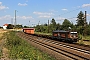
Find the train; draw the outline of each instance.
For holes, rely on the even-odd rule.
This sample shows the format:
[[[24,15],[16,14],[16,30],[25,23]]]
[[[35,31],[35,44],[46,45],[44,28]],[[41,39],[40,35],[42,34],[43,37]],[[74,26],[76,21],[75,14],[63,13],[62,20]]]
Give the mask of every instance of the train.
[[[75,31],[70,31],[60,30],[56,30],[52,32],[51,39],[56,39],[62,41],[75,42],[79,41],[78,40],[78,33]],[[34,33],[35,29],[36,28],[23,28],[23,32],[26,33],[39,36],[44,37],[48,37],[47,35],[36,34]],[[50,38],[50,35],[49,37]]]

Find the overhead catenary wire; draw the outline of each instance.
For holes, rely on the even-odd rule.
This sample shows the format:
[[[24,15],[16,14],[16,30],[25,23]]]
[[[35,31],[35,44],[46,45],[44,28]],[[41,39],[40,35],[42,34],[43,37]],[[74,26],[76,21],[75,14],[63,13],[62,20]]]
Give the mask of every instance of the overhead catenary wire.
[[[84,8],[82,7],[75,9],[64,13],[59,15],[58,14],[59,17],[72,12],[82,9]],[[68,18],[71,19],[75,17],[70,17],[72,18]],[[75,18],[77,18],[76,16]],[[56,17],[57,17],[57,16],[56,16]]]
[[[59,15],[59,17],[66,14],[76,11],[80,9],[83,9],[83,7],[81,7],[76,9],[75,9],[71,11],[64,13]],[[72,17],[70,18],[64,18],[67,19],[72,19],[76,18],[77,21],[77,17]],[[64,20],[64,19],[63,18],[63,20]]]
[[[53,17],[57,17],[62,18],[56,21],[60,21],[66,19],[74,19],[75,18],[77,21],[77,17],[64,18],[60,17],[66,14],[68,14],[81,9],[86,8],[84,7],[79,7],[79,8],[69,11],[59,15]]]
[[[67,12],[59,15],[59,16],[70,13],[76,11],[80,9],[82,9],[82,7],[80,8],[78,8]]]

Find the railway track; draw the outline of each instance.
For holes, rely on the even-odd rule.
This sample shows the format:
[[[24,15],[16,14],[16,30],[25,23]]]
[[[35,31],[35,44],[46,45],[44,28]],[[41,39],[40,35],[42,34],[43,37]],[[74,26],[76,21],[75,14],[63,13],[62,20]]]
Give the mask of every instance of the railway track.
[[[60,42],[53,40],[45,38],[35,36],[26,34],[21,32],[17,33],[18,36],[26,40],[36,47],[48,53],[53,56],[58,60],[60,60],[63,56],[63,59],[74,60],[72,59],[79,60],[90,60],[90,48],[88,47],[81,46],[73,44],[66,43]]]

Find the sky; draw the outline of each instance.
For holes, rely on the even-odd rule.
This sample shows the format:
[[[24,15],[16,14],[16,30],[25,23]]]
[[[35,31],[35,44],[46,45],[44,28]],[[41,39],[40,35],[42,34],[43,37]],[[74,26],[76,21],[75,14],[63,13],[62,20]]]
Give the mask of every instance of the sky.
[[[48,23],[48,19],[51,23],[52,18],[54,18],[57,24],[58,23],[63,24],[61,23],[65,20],[63,19],[67,19],[74,24],[76,24],[76,19],[78,18],[76,18],[79,12],[82,11],[84,14],[86,10],[87,12],[87,22],[89,22],[90,20],[90,0],[0,0],[0,26],[3,26],[5,24],[15,24],[15,9],[16,11],[16,24],[22,24],[23,26],[27,25],[25,26],[34,26],[38,24],[43,24]]]

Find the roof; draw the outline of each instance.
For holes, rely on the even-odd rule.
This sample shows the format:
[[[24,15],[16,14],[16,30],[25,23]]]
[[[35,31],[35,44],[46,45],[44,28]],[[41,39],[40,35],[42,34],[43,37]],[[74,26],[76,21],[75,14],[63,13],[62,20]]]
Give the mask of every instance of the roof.
[[[60,30],[56,30],[52,32],[65,32],[63,33],[68,32],[70,31]]]
[[[2,26],[8,26],[10,24],[5,24]]]

